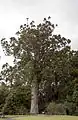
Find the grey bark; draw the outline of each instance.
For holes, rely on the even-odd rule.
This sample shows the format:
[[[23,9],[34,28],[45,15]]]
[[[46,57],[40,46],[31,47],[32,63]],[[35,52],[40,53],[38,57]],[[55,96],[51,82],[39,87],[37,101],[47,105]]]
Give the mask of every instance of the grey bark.
[[[31,89],[31,105],[30,114],[38,114],[38,85],[36,77],[35,76],[33,82],[32,80]]]

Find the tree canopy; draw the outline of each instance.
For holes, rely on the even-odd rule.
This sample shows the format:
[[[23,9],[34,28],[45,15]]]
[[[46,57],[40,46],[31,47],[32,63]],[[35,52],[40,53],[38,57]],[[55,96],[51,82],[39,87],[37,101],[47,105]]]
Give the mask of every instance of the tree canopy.
[[[78,104],[77,95],[78,95],[78,91],[77,87],[73,88],[71,94],[71,96],[70,94],[71,86],[75,85],[76,87],[76,82],[78,82],[77,69],[77,64],[78,52],[72,51],[70,45],[71,41],[70,40],[63,37],[59,34],[54,34],[54,31],[57,26],[57,24],[55,25],[51,23],[50,17],[47,18],[44,18],[43,22],[37,25],[36,26],[34,21],[33,21],[29,24],[30,25],[26,24],[20,26],[20,30],[16,33],[17,37],[11,37],[9,41],[7,41],[4,37],[1,41],[1,44],[6,55],[12,55],[14,58],[14,66],[10,66],[6,63],[3,67],[3,71],[1,73],[1,79],[5,80],[9,88],[13,90],[13,89],[19,88],[20,85],[23,89],[23,87],[27,87],[30,86],[30,89],[26,89],[29,91],[29,96],[31,95],[31,102],[30,113],[32,114],[36,114],[40,112],[45,109],[46,105],[47,104],[48,104],[52,101],[63,103],[69,99],[69,97],[70,95],[75,102],[75,100],[77,101],[76,106],[77,108]],[[27,100],[30,101],[30,96]],[[18,93],[19,89],[18,90],[18,92],[16,89],[16,93]],[[17,96],[14,98],[17,99]],[[7,99],[9,99],[8,97],[7,95]],[[4,107],[6,103],[7,102],[5,102]],[[72,82],[75,81],[74,83]]]

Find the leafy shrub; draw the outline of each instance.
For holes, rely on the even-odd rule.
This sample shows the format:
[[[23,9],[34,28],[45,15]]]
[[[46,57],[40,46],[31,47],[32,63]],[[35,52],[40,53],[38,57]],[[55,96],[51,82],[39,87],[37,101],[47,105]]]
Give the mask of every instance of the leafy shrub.
[[[2,112],[2,109],[5,103],[6,97],[7,97],[9,93],[9,89],[8,88],[3,81],[1,84],[0,82],[0,112]]]
[[[78,108],[75,103],[71,102],[67,102],[67,100],[64,104],[66,109],[66,114],[69,115],[78,115]]]
[[[56,115],[65,115],[66,113],[66,109],[65,109],[63,104],[58,104],[54,102],[53,102],[49,103],[49,104],[46,109],[47,114]]]
[[[78,107],[77,105],[74,115],[78,116]]]
[[[23,88],[19,87],[18,88],[14,90],[14,89],[10,91],[9,95],[7,97],[2,111],[4,112],[2,113],[9,114],[27,114],[30,108],[30,91],[27,90],[26,87],[21,87]]]

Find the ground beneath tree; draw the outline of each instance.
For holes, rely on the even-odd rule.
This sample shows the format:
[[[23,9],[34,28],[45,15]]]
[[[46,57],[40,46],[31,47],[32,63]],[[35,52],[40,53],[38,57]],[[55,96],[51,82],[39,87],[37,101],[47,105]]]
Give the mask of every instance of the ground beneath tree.
[[[78,116],[73,116],[59,115],[35,115],[37,116],[33,115],[34,116],[30,115],[14,115],[10,116],[6,116],[5,118],[0,118],[0,120],[78,120]]]

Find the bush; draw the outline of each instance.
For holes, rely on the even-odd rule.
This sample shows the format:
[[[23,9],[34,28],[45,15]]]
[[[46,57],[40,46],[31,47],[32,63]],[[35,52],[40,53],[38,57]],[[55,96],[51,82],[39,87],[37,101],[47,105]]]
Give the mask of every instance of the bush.
[[[2,112],[2,109],[5,103],[6,97],[8,96],[9,92],[9,90],[7,86],[3,83],[0,85],[0,112]]]
[[[30,108],[30,91],[27,91],[26,87],[21,87],[23,88],[19,87],[16,89],[12,89],[6,99],[3,109],[2,108],[3,113],[8,114],[27,114]]]
[[[74,114],[74,115],[78,116],[78,108],[77,106]]]
[[[47,114],[56,115],[65,115],[66,114],[66,110],[63,104],[59,103],[61,104],[54,103],[56,102],[53,102],[49,103],[49,104],[46,109]]]
[[[28,109],[24,106],[20,105],[22,106],[17,107],[15,113],[15,114],[22,115],[28,114]]]
[[[67,102],[67,100],[64,104],[66,109],[66,114],[69,115],[78,115],[78,108],[75,103],[71,102]]]

